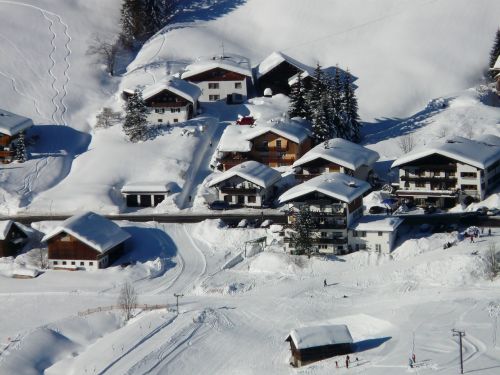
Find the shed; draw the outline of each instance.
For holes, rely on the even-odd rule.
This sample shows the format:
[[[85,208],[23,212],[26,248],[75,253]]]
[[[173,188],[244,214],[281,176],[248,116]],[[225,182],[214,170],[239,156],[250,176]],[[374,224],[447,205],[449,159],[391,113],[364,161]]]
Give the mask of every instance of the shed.
[[[346,325],[321,325],[319,326],[313,326],[298,328],[291,331],[285,341],[289,342],[292,354],[290,360],[291,365],[297,367],[321,360],[339,355],[344,355],[353,352],[353,340],[348,328]]]
[[[28,239],[31,231],[23,225],[15,222],[11,220],[6,220],[4,221],[0,221],[0,257],[15,256],[17,252],[22,248]]]
[[[64,221],[51,232],[46,235],[42,240],[48,243],[48,252],[49,266],[52,268],[75,269],[95,269],[104,268],[120,257],[123,251],[123,246],[125,241],[130,238],[130,234],[122,229],[116,224],[110,220],[93,212],[88,212],[68,218]]]
[[[121,192],[126,200],[127,207],[155,207],[163,201],[172,191],[175,186],[174,182],[132,182],[122,186]]]

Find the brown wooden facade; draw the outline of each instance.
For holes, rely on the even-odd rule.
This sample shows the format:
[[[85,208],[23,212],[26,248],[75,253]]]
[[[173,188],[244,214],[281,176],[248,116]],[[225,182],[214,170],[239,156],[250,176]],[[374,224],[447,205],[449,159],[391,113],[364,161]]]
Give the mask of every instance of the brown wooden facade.
[[[290,344],[291,353],[290,364],[295,367],[298,367],[312,363],[318,361],[336,356],[349,354],[353,353],[354,349],[352,344],[345,344],[327,345],[314,347],[303,349],[297,349],[293,341],[290,336],[286,339]]]
[[[246,80],[247,76],[239,73],[220,68],[214,68],[204,72],[185,78],[185,80],[195,83],[203,82],[208,81],[214,82],[219,81],[242,81]]]
[[[51,260],[53,259],[60,260],[76,261],[75,264],[65,264],[57,265],[64,268],[64,266],[78,266],[77,261],[95,261],[98,263],[103,258],[108,257],[107,266],[116,260],[122,255],[124,247],[124,242],[103,253],[98,251],[84,243],[72,235],[63,232],[47,240],[48,248],[48,259]],[[101,268],[100,263],[98,268]]]
[[[228,155],[221,161],[224,171],[247,160],[254,160],[273,168],[292,165],[294,162],[311,149],[312,143],[310,138],[299,144],[272,132],[268,132],[253,139],[251,151],[247,153],[240,153],[236,152]]]
[[[257,82],[258,90],[259,95],[263,95],[263,93],[266,88],[271,88],[273,95],[281,93],[282,94],[289,95],[290,93],[289,79],[298,73],[300,69],[286,61],[284,61],[270,71],[260,77]]]
[[[4,240],[0,240],[0,257],[16,256],[18,252],[24,244],[28,236],[14,223],[13,223],[10,228]]]
[[[5,163],[9,163],[13,161],[14,157],[14,152],[12,149],[12,143],[16,140],[18,136],[16,135],[13,136],[0,133],[0,162]]]

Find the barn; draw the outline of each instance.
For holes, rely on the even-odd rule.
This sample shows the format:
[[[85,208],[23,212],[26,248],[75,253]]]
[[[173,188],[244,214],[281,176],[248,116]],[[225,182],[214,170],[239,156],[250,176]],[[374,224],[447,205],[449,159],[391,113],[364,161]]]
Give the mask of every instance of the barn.
[[[291,352],[290,364],[295,367],[299,367],[307,364],[335,356],[348,354],[353,352],[353,341],[347,325],[321,325],[315,326],[304,327],[292,330],[285,341],[290,342]]]
[[[125,241],[130,238],[130,234],[111,221],[93,212],[88,212],[68,218],[64,221],[41,240],[48,243],[48,253],[49,267],[55,269],[94,269],[105,268],[116,260],[122,255]]]
[[[20,224],[14,222],[11,220],[7,220],[3,221],[0,221],[0,257],[15,256],[17,253],[24,245],[28,239],[29,235],[29,229]]]

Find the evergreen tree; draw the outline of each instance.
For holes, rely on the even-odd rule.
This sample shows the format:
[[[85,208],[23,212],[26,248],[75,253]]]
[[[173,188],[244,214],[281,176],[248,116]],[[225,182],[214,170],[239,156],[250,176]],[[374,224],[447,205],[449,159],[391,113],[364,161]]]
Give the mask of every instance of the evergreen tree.
[[[500,55],[500,28],[499,28],[496,33],[494,43],[490,53],[490,57],[489,66],[491,69],[495,65],[496,61]],[[498,73],[498,72],[491,71],[491,75],[493,79]]]
[[[26,161],[27,157],[25,142],[25,137],[24,132],[20,132],[18,137],[15,150],[16,151],[16,155],[15,156],[16,160],[22,163]]]
[[[303,83],[302,76],[302,72],[300,71],[297,76],[297,82],[292,86],[290,94],[290,100],[289,117],[299,117],[306,118],[309,116],[308,111],[306,99],[306,91]]]
[[[308,110],[308,113],[306,118],[312,122],[313,137],[317,144],[327,139],[329,134],[328,123],[328,113],[327,109],[328,105],[326,98],[326,90],[324,74],[319,63],[315,70],[311,87],[306,96],[306,102]]]
[[[295,248],[295,252],[300,255],[305,254],[309,256],[313,253],[313,246],[312,235],[314,228],[314,221],[312,217],[311,213],[308,207],[302,206],[296,216],[295,221],[292,226],[293,232],[291,236],[291,245]]]
[[[347,68],[347,75],[344,81],[343,98],[343,102],[345,118],[345,123],[350,135],[350,140],[358,143],[361,139],[361,133],[360,135],[361,125],[359,120],[358,109],[358,104],[353,84],[352,83],[352,76]]]
[[[121,24],[121,40],[125,46],[131,48],[144,41],[144,31],[145,27],[144,25],[145,15],[144,0],[123,0],[121,11],[120,26]]]
[[[132,142],[145,141],[148,135],[147,120],[148,109],[140,91],[136,89],[133,94],[128,100],[125,106],[125,118],[123,126],[123,130]]]
[[[337,66],[335,75],[331,78],[329,76],[327,85],[328,99],[329,139],[331,138],[340,137],[345,139],[349,139],[344,120],[345,116],[343,110],[343,95],[342,91],[343,89],[338,66]]]

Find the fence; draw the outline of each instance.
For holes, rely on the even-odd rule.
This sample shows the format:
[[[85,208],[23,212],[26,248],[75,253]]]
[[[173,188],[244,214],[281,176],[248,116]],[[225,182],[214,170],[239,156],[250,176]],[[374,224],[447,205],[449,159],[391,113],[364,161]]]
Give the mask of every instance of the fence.
[[[78,316],[86,316],[95,313],[99,312],[103,312],[122,309],[122,305],[113,305],[109,306],[99,307],[89,309],[79,312],[78,311]],[[136,304],[132,307],[135,309],[141,309],[147,311],[149,311],[168,308],[168,305],[164,304]]]

